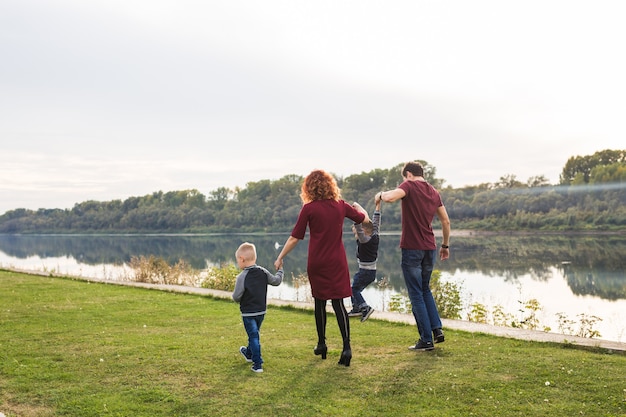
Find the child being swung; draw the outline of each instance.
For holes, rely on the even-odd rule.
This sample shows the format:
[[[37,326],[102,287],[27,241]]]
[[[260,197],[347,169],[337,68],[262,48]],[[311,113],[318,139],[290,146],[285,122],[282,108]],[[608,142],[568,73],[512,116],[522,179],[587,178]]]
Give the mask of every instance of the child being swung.
[[[380,201],[376,203],[374,214],[369,222],[366,221],[361,224],[355,224],[351,227],[355,235],[357,244],[356,255],[359,269],[353,278],[352,287],[352,311],[348,312],[350,317],[361,317],[361,322],[367,320],[374,311],[372,307],[368,305],[361,292],[376,279],[376,266],[378,257],[380,218]],[[359,211],[366,213],[364,208],[355,202],[352,206]]]
[[[278,286],[282,282],[284,273],[281,263],[275,275],[271,273],[266,269],[256,264],[257,257],[255,244],[245,242],[240,245],[235,254],[238,267],[242,270],[237,277],[232,297],[234,301],[239,303],[243,322],[248,338],[248,345],[240,347],[239,351],[247,362],[252,362],[252,372],[263,372],[260,339],[260,330],[266,313],[267,299],[267,285]]]

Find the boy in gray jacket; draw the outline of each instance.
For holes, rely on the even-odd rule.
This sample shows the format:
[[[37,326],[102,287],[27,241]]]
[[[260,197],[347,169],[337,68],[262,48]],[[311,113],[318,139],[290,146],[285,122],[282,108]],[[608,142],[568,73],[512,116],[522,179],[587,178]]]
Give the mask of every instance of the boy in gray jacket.
[[[234,301],[239,303],[243,322],[248,338],[248,346],[240,346],[240,352],[247,362],[252,362],[252,371],[258,373],[263,372],[260,339],[260,329],[266,312],[267,300],[267,285],[278,286],[282,281],[284,272],[281,264],[276,274],[272,274],[266,269],[256,264],[257,257],[255,244],[245,242],[240,245],[235,254],[238,267],[242,270],[236,278],[235,288],[232,297]]]

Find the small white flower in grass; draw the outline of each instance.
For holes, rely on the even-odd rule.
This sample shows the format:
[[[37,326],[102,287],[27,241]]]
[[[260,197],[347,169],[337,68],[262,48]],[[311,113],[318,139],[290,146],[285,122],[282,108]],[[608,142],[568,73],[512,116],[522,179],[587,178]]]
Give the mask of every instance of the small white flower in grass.
[[[104,362],[104,359],[102,358],[100,358],[100,362]]]
[[[550,386],[550,382],[548,381],[546,381],[545,384],[545,386]]]
[[[148,326],[145,324],[142,326],[145,328]]]

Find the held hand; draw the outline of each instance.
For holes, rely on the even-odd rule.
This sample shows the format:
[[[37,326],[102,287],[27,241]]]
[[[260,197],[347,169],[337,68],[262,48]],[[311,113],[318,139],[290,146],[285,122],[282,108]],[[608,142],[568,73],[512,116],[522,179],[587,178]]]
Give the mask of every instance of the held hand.
[[[281,259],[277,259],[274,263],[274,265],[277,271],[283,267],[283,260]]]
[[[440,248],[439,252],[440,260],[445,260],[449,258],[449,249],[447,248]]]

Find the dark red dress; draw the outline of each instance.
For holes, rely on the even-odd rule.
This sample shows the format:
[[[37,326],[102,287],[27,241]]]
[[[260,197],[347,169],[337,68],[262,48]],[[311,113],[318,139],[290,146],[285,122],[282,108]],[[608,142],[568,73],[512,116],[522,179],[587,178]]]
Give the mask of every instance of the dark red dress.
[[[343,228],[345,217],[358,224],[364,221],[365,215],[359,212],[343,200],[338,201],[330,200],[317,200],[303,205],[291,234],[296,239],[303,240],[308,226],[310,237],[308,250],[307,271],[313,297],[323,300],[346,298],[352,295],[350,280],[350,273],[343,240]]]

